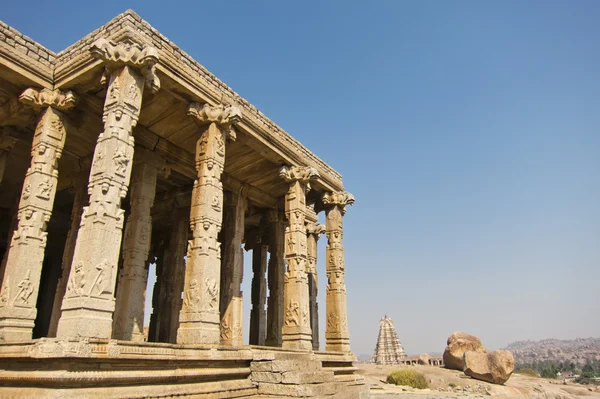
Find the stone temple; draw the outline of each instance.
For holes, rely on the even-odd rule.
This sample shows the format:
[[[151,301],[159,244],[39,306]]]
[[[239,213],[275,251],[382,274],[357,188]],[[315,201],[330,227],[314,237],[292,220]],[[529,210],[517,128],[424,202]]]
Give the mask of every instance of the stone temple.
[[[389,364],[402,364],[406,358],[406,354],[403,347],[400,342],[395,328],[392,319],[387,317],[387,315],[380,320],[380,325],[378,338],[373,358],[373,360],[376,364],[380,364],[384,365]]]
[[[295,397],[364,398],[369,394],[362,378],[353,372],[347,317],[342,217],[355,198],[345,190],[340,175],[133,12],[127,11],[57,55],[0,21],[0,308],[0,396],[98,398],[185,397],[206,398]],[[318,326],[317,241],[323,232],[327,238],[325,258],[326,326]],[[156,262],[157,276],[146,342],[143,323],[149,262]],[[252,251],[251,295],[242,296],[243,250]],[[242,321],[242,300],[252,303],[249,323]],[[320,328],[325,330],[325,345],[318,341]],[[318,213],[325,214],[326,225],[318,224]]]

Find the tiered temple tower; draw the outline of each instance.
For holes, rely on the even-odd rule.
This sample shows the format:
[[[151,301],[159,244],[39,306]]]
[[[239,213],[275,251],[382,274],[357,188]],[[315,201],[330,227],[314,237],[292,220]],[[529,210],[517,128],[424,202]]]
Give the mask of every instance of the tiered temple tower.
[[[405,352],[401,344],[394,326],[392,319],[387,317],[387,315],[380,320],[380,327],[378,339],[373,359],[376,364],[400,364],[406,356]]]

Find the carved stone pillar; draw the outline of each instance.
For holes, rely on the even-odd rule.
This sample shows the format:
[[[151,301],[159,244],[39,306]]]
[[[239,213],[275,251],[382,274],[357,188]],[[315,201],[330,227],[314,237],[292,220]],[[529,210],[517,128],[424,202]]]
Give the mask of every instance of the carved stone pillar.
[[[103,81],[108,83],[103,115],[104,131],[98,135],[88,184],[89,206],[84,208],[77,238],[71,271],[57,331],[58,338],[81,337],[112,338],[112,317],[115,306],[114,291],[121,244],[124,213],[120,206],[129,186],[134,148],[132,130],[137,123],[141,107],[144,84],[154,91],[158,89],[158,80],[154,73],[154,66],[158,60],[156,50],[151,47],[139,45],[130,41],[115,43],[100,38],[90,46],[92,55],[105,62],[106,70]]]
[[[246,239],[246,245],[252,249],[252,265],[253,275],[251,289],[251,297],[250,326],[249,345],[265,345],[267,321],[267,316],[265,308],[266,302],[267,283],[266,279],[268,247],[262,233],[262,229],[255,234],[253,242],[249,243]]]
[[[317,243],[320,235],[325,232],[325,225],[317,223],[317,216],[311,208],[307,208],[309,211],[307,215],[307,220],[310,219],[306,226],[307,234],[307,269],[309,289],[310,324],[312,332],[312,340],[313,350],[319,350],[320,345],[319,340],[319,323],[317,298],[318,290],[318,279],[316,266],[317,260]]]
[[[344,281],[345,274],[344,249],[342,244],[343,232],[343,217],[346,205],[352,205],[355,201],[353,195],[347,192],[331,192],[323,195],[322,199],[326,209],[326,233],[328,241],[326,252],[326,271],[328,279],[328,284],[326,288],[326,351],[339,352],[350,352],[350,347],[347,320],[346,289]]]
[[[131,180],[130,211],[126,225],[122,248],[123,265],[120,270],[116,296],[116,307],[113,319],[113,338],[117,339],[144,342],[144,320],[145,300],[151,239],[152,224],[151,211],[154,201],[158,172],[164,173],[166,165],[165,161],[150,151],[140,148],[136,150]]]
[[[2,183],[4,174],[6,169],[7,160],[10,152],[14,146],[18,139],[18,138],[10,134],[11,129],[6,127],[0,127],[0,184]]]
[[[285,256],[287,267],[284,280],[284,321],[282,329],[282,347],[288,349],[312,350],[312,334],[310,326],[310,318],[308,280],[306,271],[307,265],[307,239],[305,223],[306,209],[306,192],[310,189],[309,180],[318,178],[318,173],[315,168],[294,166],[290,168],[284,166],[280,170],[279,175],[289,183],[289,189],[285,197],[285,212],[288,223],[285,232]]]
[[[48,337],[55,337],[59,320],[61,315],[61,307],[63,299],[65,295],[74,252],[77,235],[81,220],[83,208],[87,203],[87,185],[89,173],[89,167],[79,174],[75,179],[72,187],[74,198],[71,215],[71,225],[66,240],[62,260],[62,269],[61,276],[58,280],[49,327]]]
[[[265,342],[266,346],[282,347],[282,331],[284,311],[283,292],[284,277],[285,273],[284,254],[285,228],[285,222],[283,214],[278,210],[271,210],[268,212],[269,230],[269,246],[270,256],[268,264],[268,282],[269,296],[267,299],[267,334]]]
[[[31,165],[26,174],[18,210],[18,225],[13,234],[4,271],[5,275],[0,293],[0,341],[30,340],[37,312],[36,305],[46,244],[46,229],[52,213],[58,178],[58,161],[61,157],[66,138],[66,133],[62,111],[72,108],[76,102],[73,93],[46,89],[39,91],[28,89],[20,97],[21,102],[28,104],[37,109],[43,109],[33,137]]]
[[[223,191],[221,180],[225,159],[226,139],[235,139],[235,132],[231,126],[241,120],[241,112],[238,107],[219,105],[214,107],[207,104],[203,106],[197,103],[192,103],[188,111],[203,128],[196,145],[196,158],[195,165],[198,177],[194,184],[190,217],[190,225],[194,236],[188,244],[184,289],[184,295],[177,338],[177,343],[186,344],[218,344],[220,340],[220,315],[219,311],[220,289],[220,245],[216,239],[222,225]]]
[[[225,208],[223,223],[223,248],[221,270],[221,277],[220,308],[221,322],[220,329],[221,345],[230,346],[243,346],[242,327],[242,296],[241,285],[243,277],[243,254],[242,243],[244,235],[244,217],[247,205],[246,200],[241,193],[233,192],[226,192],[224,204]]]

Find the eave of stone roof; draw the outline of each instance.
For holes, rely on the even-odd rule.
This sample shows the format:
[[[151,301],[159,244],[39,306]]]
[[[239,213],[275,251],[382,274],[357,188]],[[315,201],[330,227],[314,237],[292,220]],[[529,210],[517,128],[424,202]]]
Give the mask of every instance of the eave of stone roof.
[[[0,20],[0,63],[28,78],[33,83],[46,88],[51,88],[53,80],[53,66],[57,54],[24,35],[14,28],[9,26]]]
[[[80,40],[56,54],[29,39],[34,45],[56,58],[44,66],[37,66],[41,63],[23,53],[21,67],[32,65],[50,85],[57,88],[68,87],[70,81],[99,65],[100,61],[93,58],[88,51],[89,47],[96,39],[102,37],[112,40],[129,38],[141,44],[147,44],[157,48],[160,60],[157,66],[157,70],[171,77],[199,98],[195,100],[206,102],[213,105],[218,104],[224,96],[230,101],[234,101],[242,108],[243,118],[240,127],[254,134],[257,138],[292,164],[312,166],[317,169],[321,177],[319,184],[326,190],[343,190],[342,176],[303,145],[269,119],[254,106],[240,96],[186,53],[159,32],[132,10],[127,10]],[[0,54],[2,54],[2,40],[0,40]],[[7,29],[14,30],[4,25]]]

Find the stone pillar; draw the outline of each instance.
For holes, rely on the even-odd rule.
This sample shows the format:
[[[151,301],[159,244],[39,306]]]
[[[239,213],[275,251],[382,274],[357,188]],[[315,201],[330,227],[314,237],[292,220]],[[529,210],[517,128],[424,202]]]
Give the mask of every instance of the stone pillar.
[[[354,196],[347,192],[331,192],[323,195],[322,199],[326,209],[326,233],[328,241],[326,252],[326,271],[328,279],[326,290],[326,351],[337,352],[350,352],[350,347],[347,320],[346,289],[344,281],[345,274],[344,255],[344,249],[342,244],[343,232],[343,216],[346,212],[345,206],[354,204]]]
[[[250,326],[249,345],[265,345],[266,336],[267,316],[265,308],[267,285],[266,287],[267,255],[268,248],[262,236],[262,231],[259,229],[252,243],[248,245],[248,238],[245,244],[252,247],[252,267],[253,273],[251,293],[251,301],[252,305],[250,313]]]
[[[284,166],[280,169],[279,176],[289,183],[289,189],[285,197],[285,212],[288,224],[285,230],[285,258],[287,265],[284,281],[284,321],[282,329],[282,347],[288,349],[312,350],[312,334],[310,326],[310,317],[308,281],[306,270],[307,266],[307,239],[305,223],[306,209],[306,192],[310,189],[309,180],[318,178],[318,173],[315,168],[294,166],[290,168]]]
[[[84,206],[87,205],[87,184],[89,173],[88,167],[75,178],[72,189],[74,197],[71,215],[71,225],[67,235],[62,260],[62,269],[61,276],[58,281],[53,306],[49,327],[48,337],[55,337],[59,320],[61,315],[61,306],[66,290],[74,252],[77,235]]]
[[[283,213],[275,209],[268,212],[269,230],[269,240],[268,242],[270,254],[268,265],[268,282],[269,296],[267,299],[267,333],[265,341],[266,346],[282,347],[282,331],[284,311],[283,292],[284,277],[285,273],[284,254],[285,226],[285,222]]]
[[[313,210],[311,216],[311,220],[306,224],[307,234],[307,268],[309,291],[310,323],[312,334],[312,340],[313,350],[318,351],[320,346],[319,339],[319,323],[317,298],[318,292],[318,279],[316,266],[317,260],[317,245],[319,236],[325,232],[325,225],[317,223],[317,217]]]
[[[156,50],[151,47],[139,45],[130,41],[115,43],[100,38],[90,46],[92,55],[103,61],[106,69],[103,79],[108,85],[103,111],[104,131],[99,134],[93,157],[88,187],[89,206],[84,208],[76,242],[72,265],[57,331],[58,338],[112,338],[112,318],[115,307],[114,291],[121,244],[124,213],[120,206],[122,198],[126,196],[130,180],[134,147],[133,129],[137,122],[140,113],[144,84],[154,91],[158,90],[158,80],[154,74],[154,66],[158,60]]]
[[[0,127],[0,184],[2,183],[4,174],[5,173],[8,157],[10,152],[18,140],[18,138],[10,134],[13,129],[5,127]]]
[[[243,254],[242,243],[244,235],[244,217],[247,205],[246,200],[241,193],[233,192],[225,192],[225,209],[223,223],[223,249],[221,269],[221,277],[220,308],[221,322],[220,329],[221,345],[230,346],[243,346],[242,327],[242,297],[241,285],[243,277]]]
[[[11,240],[4,271],[5,275],[0,293],[0,341],[21,341],[31,339],[37,311],[36,304],[46,246],[47,228],[52,212],[58,179],[58,161],[61,157],[66,138],[63,112],[73,107],[76,101],[73,93],[45,89],[38,91],[28,88],[20,97],[21,102],[28,104],[39,110],[43,109],[33,136],[31,165],[26,174],[18,210],[18,223]]]
[[[189,211],[186,207],[185,209],[178,209],[174,212],[173,231],[169,244],[169,248],[163,266],[163,274],[167,274],[169,285],[161,287],[161,292],[165,292],[161,306],[161,332],[160,337],[166,342],[173,343],[177,343],[177,333],[179,325],[179,316],[182,306],[182,295],[185,277],[185,264],[184,257],[186,254],[186,250],[189,228]]]
[[[119,272],[116,296],[116,307],[113,319],[113,339],[144,342],[144,317],[146,289],[147,282],[152,225],[151,210],[154,202],[158,173],[164,171],[166,167],[165,161],[154,153],[138,147],[135,156],[131,179],[130,210],[125,229],[122,250],[123,265]]]
[[[177,344],[220,344],[220,315],[219,311],[220,289],[220,247],[217,237],[222,225],[223,191],[221,179],[225,161],[226,139],[235,139],[235,132],[231,126],[241,120],[241,111],[237,107],[220,105],[214,106],[192,103],[188,111],[203,128],[196,145],[196,161],[197,179],[194,183],[190,216],[190,224],[193,236],[188,245],[184,287],[184,295],[177,338]]]

